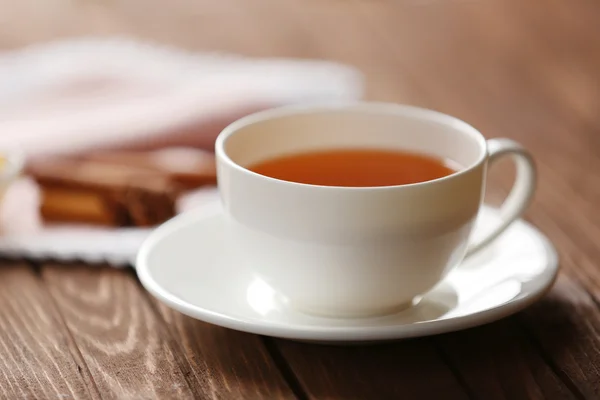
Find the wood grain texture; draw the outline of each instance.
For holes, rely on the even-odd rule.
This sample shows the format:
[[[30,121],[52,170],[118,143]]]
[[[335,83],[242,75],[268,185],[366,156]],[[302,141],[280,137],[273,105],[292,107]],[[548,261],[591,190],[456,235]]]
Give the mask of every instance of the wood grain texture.
[[[468,388],[472,397],[492,400],[497,399],[513,400],[522,399],[577,399],[576,394],[572,393],[569,387],[552,369],[540,355],[536,346],[513,318],[498,322],[461,332],[442,335],[432,339],[439,347],[446,360]]]
[[[85,365],[49,295],[32,269],[23,264],[10,264],[2,263],[0,270],[0,399],[95,399],[99,398],[93,387],[88,388],[85,381],[89,381]]]
[[[157,307],[177,341],[189,366],[186,372],[192,386],[200,398],[219,399],[291,399],[295,397],[283,378],[260,337],[215,326],[187,317],[157,302]]]
[[[427,340],[416,339],[398,343],[381,345],[352,347],[336,347],[296,343],[288,341],[276,340],[277,345],[310,399],[382,399],[432,399],[436,398],[453,399],[468,399],[467,394],[455,377]]]
[[[554,289],[545,299],[519,315],[519,319],[532,336],[541,346],[543,353],[554,368],[580,397],[591,399],[600,398],[600,313],[597,302],[579,285],[567,276],[560,277]]]
[[[88,367],[94,382],[103,399],[142,399],[167,398],[190,399],[194,396],[178,363],[175,341],[153,311],[132,275],[122,270],[72,265],[62,267],[49,265],[43,268],[42,275],[52,296],[58,307]]]

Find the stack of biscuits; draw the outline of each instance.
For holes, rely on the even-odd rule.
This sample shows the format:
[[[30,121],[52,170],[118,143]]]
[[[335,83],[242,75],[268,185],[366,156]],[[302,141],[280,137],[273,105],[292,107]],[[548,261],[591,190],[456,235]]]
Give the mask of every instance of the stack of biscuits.
[[[207,185],[216,184],[216,177],[214,156],[210,153],[193,149],[166,149],[149,152],[99,152],[78,157],[64,157],[55,159],[39,160],[28,164],[26,171],[37,183],[41,190],[41,215],[46,222],[82,223],[116,227],[145,227],[157,225],[176,215],[176,200],[183,192]]]

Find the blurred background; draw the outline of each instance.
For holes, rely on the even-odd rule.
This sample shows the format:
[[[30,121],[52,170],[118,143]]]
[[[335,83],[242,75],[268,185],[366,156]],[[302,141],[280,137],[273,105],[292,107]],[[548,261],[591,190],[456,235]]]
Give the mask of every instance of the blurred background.
[[[537,116],[551,114],[580,116],[587,121],[595,121],[600,104],[597,90],[600,61],[600,42],[597,25],[600,15],[600,5],[590,1],[488,0],[219,0],[176,0],[167,2],[156,0],[0,0],[0,48],[6,51],[32,44],[67,38],[108,36],[131,37],[177,46],[190,51],[224,51],[259,57],[295,57],[332,60],[356,66],[366,75],[366,96],[370,99],[410,103],[439,109],[470,121],[490,136],[509,135],[516,129],[542,131],[562,129],[551,122],[542,122]],[[562,150],[568,152],[574,143],[567,144]]]
[[[558,191],[599,191],[595,176],[579,174],[570,159],[598,168],[600,112],[600,4],[591,1],[529,0],[179,0],[0,0],[0,48],[7,67],[10,55],[34,45],[77,39],[140,42],[197,55],[229,54],[259,60],[275,58],[327,61],[360,74],[360,79],[350,75],[328,88],[326,84],[349,72],[330,70],[317,79],[301,68],[277,81],[269,68],[239,69],[234,75],[214,75],[221,67],[196,72],[207,79],[199,87],[216,91],[227,104],[221,109],[197,107],[204,120],[201,125],[165,124],[165,134],[123,146],[160,148],[169,145],[193,146],[211,151],[214,137],[223,126],[247,112],[277,104],[331,96],[343,98],[363,97],[372,100],[406,103],[435,109],[462,118],[481,130],[486,137],[504,136],[516,139],[535,153],[542,178],[537,196],[550,207],[570,205],[546,193]],[[494,204],[504,197],[512,179],[510,161],[493,170],[488,198]],[[0,137],[15,138],[13,103],[6,93],[0,105]],[[128,73],[152,71],[153,62],[139,58]],[[0,85],[17,91],[20,85],[5,70]],[[36,139],[48,129],[37,127],[31,146],[43,154],[44,147]],[[115,141],[91,141],[77,150],[93,150],[95,146],[120,144]],[[139,131],[152,130],[152,124],[139,117],[127,126],[139,124]],[[64,136],[51,144],[68,143],[63,150],[76,143]],[[278,89],[289,87],[290,96],[279,95]],[[575,129],[584,132],[576,141],[571,134]],[[107,135],[120,136],[119,131],[107,128]],[[113,61],[128,52],[122,49],[113,56]],[[312,78],[301,84],[304,71]],[[201,99],[206,103],[215,103],[210,96]],[[169,101],[159,98],[158,109]],[[68,59],[63,50],[61,55],[64,65]],[[104,134],[99,127],[93,135]],[[162,62],[171,56],[162,54]],[[110,51],[102,56],[111,59]],[[101,87],[102,80],[92,83]],[[80,137],[88,135],[80,129]]]

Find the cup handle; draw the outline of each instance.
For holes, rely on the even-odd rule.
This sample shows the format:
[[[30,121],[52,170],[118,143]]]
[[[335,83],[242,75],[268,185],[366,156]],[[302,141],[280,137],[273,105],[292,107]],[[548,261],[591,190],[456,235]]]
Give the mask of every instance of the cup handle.
[[[470,245],[465,256],[467,257],[479,251],[488,245],[505,231],[509,226],[513,222],[523,213],[531,201],[535,190],[537,178],[535,163],[531,154],[518,143],[512,140],[503,138],[498,139],[491,139],[487,141],[488,151],[488,165],[492,165],[497,160],[506,155],[511,156],[516,165],[516,176],[514,184],[509,194],[503,203],[500,209],[500,216],[501,222],[493,230],[480,240]]]

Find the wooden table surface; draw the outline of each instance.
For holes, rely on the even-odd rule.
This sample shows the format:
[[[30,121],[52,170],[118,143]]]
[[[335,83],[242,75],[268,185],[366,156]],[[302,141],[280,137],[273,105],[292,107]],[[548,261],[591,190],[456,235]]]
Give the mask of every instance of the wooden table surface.
[[[367,75],[367,98],[414,104],[453,114],[474,124],[488,137],[506,136],[519,141],[534,152],[541,176],[536,198],[525,217],[553,240],[561,256],[561,275],[550,293],[533,307],[501,321],[465,331],[377,346],[349,348],[309,345],[236,332],[197,321],[165,308],[143,290],[132,271],[76,265],[5,263],[0,269],[0,397],[8,399],[140,399],[163,398],[266,399],[284,398],[315,399],[600,399],[600,389],[600,151],[600,2],[590,0],[43,0],[0,0],[0,47],[7,49],[54,38],[94,34],[128,34],[198,50],[226,50],[254,56],[287,56],[331,59],[355,65]],[[512,183],[511,165],[504,164],[492,170],[487,201],[497,205]]]

